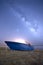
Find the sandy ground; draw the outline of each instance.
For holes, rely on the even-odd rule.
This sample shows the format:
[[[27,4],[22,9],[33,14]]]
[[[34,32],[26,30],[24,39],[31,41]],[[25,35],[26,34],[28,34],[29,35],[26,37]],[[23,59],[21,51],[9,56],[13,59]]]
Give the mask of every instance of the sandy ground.
[[[6,48],[0,48],[0,65],[43,65],[43,50],[39,50],[29,51],[13,51]]]

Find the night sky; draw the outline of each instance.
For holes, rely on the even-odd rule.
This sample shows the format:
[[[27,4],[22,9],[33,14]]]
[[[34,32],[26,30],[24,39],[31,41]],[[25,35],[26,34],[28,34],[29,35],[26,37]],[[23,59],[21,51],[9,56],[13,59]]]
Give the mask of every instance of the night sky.
[[[31,43],[36,45],[37,44],[43,44],[43,0],[0,0],[0,40],[4,41],[9,40],[11,41],[15,39],[16,38],[22,38],[31,42],[33,42]]]

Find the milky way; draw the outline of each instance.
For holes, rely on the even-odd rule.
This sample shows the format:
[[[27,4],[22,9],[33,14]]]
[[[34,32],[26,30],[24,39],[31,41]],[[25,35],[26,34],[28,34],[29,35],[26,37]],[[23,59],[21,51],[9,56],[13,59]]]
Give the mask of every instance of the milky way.
[[[27,39],[27,40],[32,42],[32,44],[43,44],[43,0],[0,0],[0,40],[14,40],[14,38],[22,38]]]

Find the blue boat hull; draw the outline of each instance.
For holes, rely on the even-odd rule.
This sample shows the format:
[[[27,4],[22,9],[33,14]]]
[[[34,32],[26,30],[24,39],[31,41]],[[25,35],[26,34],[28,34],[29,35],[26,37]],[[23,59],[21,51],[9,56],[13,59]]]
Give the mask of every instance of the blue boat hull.
[[[5,42],[11,50],[22,50],[26,51],[30,50],[34,50],[35,49],[31,46],[26,44],[15,42],[5,41]]]

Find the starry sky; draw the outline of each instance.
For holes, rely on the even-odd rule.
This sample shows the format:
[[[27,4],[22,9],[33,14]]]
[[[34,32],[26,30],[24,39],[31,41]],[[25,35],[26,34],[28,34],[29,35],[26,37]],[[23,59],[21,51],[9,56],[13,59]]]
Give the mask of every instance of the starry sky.
[[[7,40],[14,40],[16,38],[22,38],[27,40],[31,42],[33,42],[31,43],[36,45],[37,44],[43,44],[43,0],[0,0],[0,40],[4,41]]]

